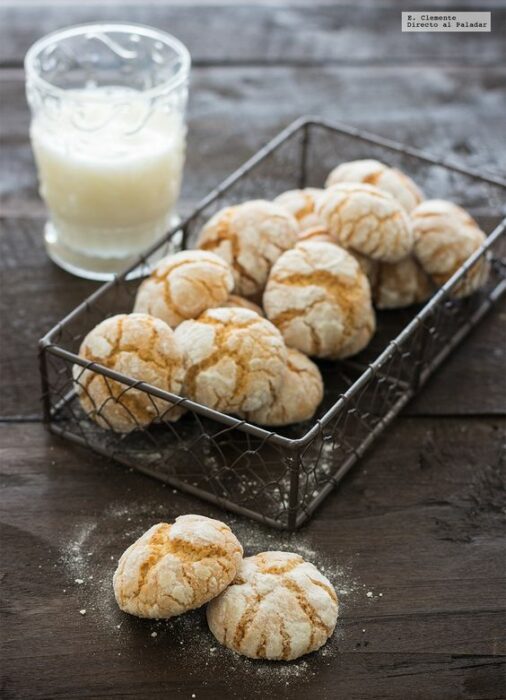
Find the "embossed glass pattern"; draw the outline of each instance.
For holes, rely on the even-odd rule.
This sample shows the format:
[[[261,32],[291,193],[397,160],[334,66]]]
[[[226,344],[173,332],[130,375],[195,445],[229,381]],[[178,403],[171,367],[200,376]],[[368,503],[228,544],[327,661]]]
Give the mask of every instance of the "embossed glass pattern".
[[[45,237],[48,254],[59,264],[75,274],[96,279],[107,279],[131,263],[139,253],[165,233],[174,222],[183,169],[186,132],[185,119],[190,61],[189,53],[179,41],[169,35],[150,28],[132,25],[97,24],[78,26],[49,35],[32,46],[25,60],[27,97],[32,111],[31,141],[38,170],[41,194],[48,208],[50,219],[46,226]]]

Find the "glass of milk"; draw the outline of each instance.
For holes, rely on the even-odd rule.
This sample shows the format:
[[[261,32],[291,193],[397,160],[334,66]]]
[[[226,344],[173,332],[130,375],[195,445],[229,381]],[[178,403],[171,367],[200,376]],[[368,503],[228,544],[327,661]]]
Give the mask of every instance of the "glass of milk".
[[[78,276],[101,280],[108,279],[135,261],[140,254],[177,222],[175,209],[180,190],[184,162],[186,129],[185,121],[190,65],[190,56],[186,48],[171,35],[148,27],[123,24],[89,24],[69,28],[46,36],[31,46],[25,60],[27,95],[32,114],[30,135],[38,171],[41,195],[47,206],[50,216],[45,228],[45,241],[48,253],[57,264]]]

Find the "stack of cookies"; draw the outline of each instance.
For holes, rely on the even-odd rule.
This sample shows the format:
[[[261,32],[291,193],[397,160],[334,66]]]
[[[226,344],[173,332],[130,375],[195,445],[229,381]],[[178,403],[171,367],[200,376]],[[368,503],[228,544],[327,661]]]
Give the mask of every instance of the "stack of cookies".
[[[320,371],[311,358],[338,360],[353,356],[366,348],[376,329],[375,309],[393,309],[423,302],[454,273],[485,241],[485,236],[471,216],[455,204],[441,200],[426,200],[417,185],[401,171],[372,159],[342,163],[328,174],[325,189],[309,188],[282,193],[274,201],[254,200],[221,209],[205,224],[199,234],[197,249],[171,255],[161,261],[139,288],[132,314],[111,317],[89,332],[80,349],[81,357],[163,390],[264,426],[283,426],[311,419],[324,395]],[[74,378],[83,410],[100,425],[122,433],[162,420],[176,421],[184,412],[178,405],[171,406],[139,389],[128,387],[76,365]],[[485,284],[489,271],[488,262],[482,256],[452,293],[456,297],[466,296]]]

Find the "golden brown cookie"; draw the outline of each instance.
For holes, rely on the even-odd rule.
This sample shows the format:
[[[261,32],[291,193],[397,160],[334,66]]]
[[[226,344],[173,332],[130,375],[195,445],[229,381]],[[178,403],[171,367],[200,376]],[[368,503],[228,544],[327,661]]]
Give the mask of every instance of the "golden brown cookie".
[[[113,580],[114,593],[119,607],[125,612],[142,618],[169,618],[201,606],[224,590],[233,579],[242,560],[243,551],[241,545],[228,526],[217,520],[198,515],[185,515],[177,517],[173,524],[159,523],[150,528],[124,552],[119,561]]]
[[[263,200],[254,200],[223,209],[215,214],[202,229],[199,236],[198,247],[216,253],[232,266],[235,279],[235,290],[238,294],[248,297],[255,297],[263,291],[271,266],[280,255],[296,243],[298,230],[298,224],[294,217],[279,205]]]
[[[316,205],[319,197],[324,190],[314,188],[307,188],[303,189],[291,190],[283,193],[274,199],[275,203],[283,207],[295,217],[299,225],[299,229],[301,232],[307,229],[320,225],[320,220],[316,212]]]
[[[329,232],[339,244],[346,248],[376,260],[388,262],[395,262],[404,258],[411,252],[414,241],[411,223],[406,213],[398,201],[389,194],[373,186],[359,183],[344,183],[329,187],[319,199],[318,213]]]
[[[219,411],[239,414],[259,409],[273,402],[275,394],[283,379],[287,358],[287,351],[280,333],[271,323],[250,309],[236,307],[211,309],[205,312],[197,320],[183,322],[174,332],[184,354],[186,374],[184,388],[186,396]]]
[[[97,325],[84,339],[78,354],[86,360],[102,365],[136,380],[145,382],[170,393],[180,394],[184,379],[183,356],[173,332],[165,322],[144,314],[124,314],[111,317]],[[155,420],[175,421],[184,412],[180,408],[140,390],[129,387],[76,364],[73,368],[74,385],[83,410],[103,428],[125,433],[148,425]]]
[[[368,344],[375,330],[375,319],[368,280],[354,257],[341,247],[330,243],[309,241],[298,245],[293,249],[283,254],[273,266],[264,295],[263,304],[267,317],[279,328],[288,346],[295,348],[308,355],[332,359],[343,358],[356,354]]]
[[[297,350],[289,348],[287,365],[281,386],[275,393],[275,397],[273,403],[257,410],[249,413],[244,416],[248,421],[268,426],[283,426],[308,420],[313,417],[323,397],[323,381],[318,367],[304,354]]]
[[[220,643],[240,654],[255,659],[292,660],[317,650],[325,644],[335,629],[338,613],[338,599],[332,584],[315,566],[307,562],[299,555],[287,552],[268,551],[244,559],[232,584],[219,596],[210,602],[207,608],[207,619],[211,631]]]
[[[352,161],[340,164],[330,172],[325,183],[326,187],[345,182],[356,182],[373,185],[387,192],[400,202],[400,203],[408,214],[424,199],[423,193],[411,178],[398,169],[390,167],[379,161],[370,159]]]
[[[426,301],[434,291],[434,286],[429,277],[424,271],[421,266],[413,256],[409,256],[403,260],[396,263],[378,263],[375,275],[375,281],[372,287],[373,302],[378,309],[392,309],[405,307]]]
[[[412,213],[413,228],[415,236],[415,255],[425,271],[432,279],[436,286],[441,287],[458,269],[486,240],[486,236],[477,223],[464,209],[453,203],[443,200],[427,200],[417,207]],[[489,276],[490,266],[488,260],[482,256],[468,271],[466,276],[452,291],[452,296],[457,297],[467,296],[485,284]]]
[[[147,313],[161,319],[173,328],[184,320],[197,317],[206,309],[219,306],[226,301],[234,286],[234,280],[231,268],[223,259],[213,253],[199,250],[186,250],[166,257],[160,261],[152,273],[139,287],[134,307],[134,312]]]
[[[230,308],[231,307],[240,307],[249,309],[257,313],[263,317],[264,315],[263,309],[257,304],[243,297],[237,295],[231,294],[228,298],[224,303],[220,304],[220,307]]]

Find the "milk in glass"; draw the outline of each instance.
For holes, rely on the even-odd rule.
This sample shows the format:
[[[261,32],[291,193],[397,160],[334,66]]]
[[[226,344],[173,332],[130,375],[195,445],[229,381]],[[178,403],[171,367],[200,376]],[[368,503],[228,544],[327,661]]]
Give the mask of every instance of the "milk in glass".
[[[185,149],[185,127],[182,115],[160,103],[150,104],[137,90],[119,87],[69,90],[54,109],[41,110],[32,121],[31,140],[38,168],[41,194],[49,209],[51,222],[58,245],[67,247],[66,257],[70,252],[74,264],[78,266],[80,255],[86,268],[92,258],[95,267],[111,268],[111,259],[124,260],[141,252],[168,229],[180,189]]]

